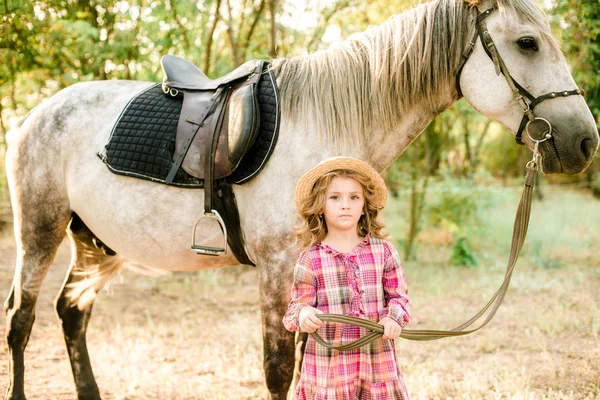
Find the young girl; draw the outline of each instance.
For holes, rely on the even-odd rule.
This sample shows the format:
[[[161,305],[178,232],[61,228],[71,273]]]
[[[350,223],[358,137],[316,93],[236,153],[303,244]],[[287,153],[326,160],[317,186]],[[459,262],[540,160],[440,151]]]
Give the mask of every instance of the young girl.
[[[320,322],[317,315],[323,313],[345,314],[379,322],[386,329],[382,338],[359,349],[348,351],[337,351],[319,345],[309,336],[305,351],[300,380],[295,393],[295,399],[365,400],[378,399],[408,399],[406,388],[397,364],[393,339],[397,338],[409,320],[406,279],[396,250],[383,233],[384,224],[378,215],[387,198],[387,189],[381,176],[369,165],[357,159],[345,157],[334,157],[320,163],[301,178],[296,188],[296,206],[302,219],[302,226],[297,229],[297,236],[302,248],[295,267],[291,301],[283,321],[287,330],[311,333],[315,331],[328,342],[338,345],[349,343],[365,335],[367,330],[353,326]]]

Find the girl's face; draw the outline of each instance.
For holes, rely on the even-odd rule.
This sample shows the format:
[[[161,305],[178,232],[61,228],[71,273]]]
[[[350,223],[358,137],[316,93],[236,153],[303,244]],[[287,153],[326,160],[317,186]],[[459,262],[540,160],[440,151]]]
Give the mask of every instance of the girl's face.
[[[333,178],[327,189],[325,204],[323,210],[324,217],[329,231],[356,231],[359,220],[363,212],[365,202],[364,198],[363,189],[360,183],[354,179],[340,176]]]

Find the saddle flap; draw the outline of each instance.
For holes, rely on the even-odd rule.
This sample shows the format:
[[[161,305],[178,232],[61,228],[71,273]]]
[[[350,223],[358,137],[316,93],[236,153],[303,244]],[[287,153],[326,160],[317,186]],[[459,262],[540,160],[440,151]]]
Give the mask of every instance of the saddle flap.
[[[231,96],[229,105],[228,128],[228,138],[229,164],[232,171],[236,169],[244,156],[255,142],[258,134],[260,123],[260,118],[259,107],[256,94],[256,86],[251,84],[242,86],[233,92]]]
[[[214,179],[228,177],[238,166],[246,153],[256,141],[260,125],[260,114],[255,85],[257,79],[245,81],[234,88],[228,88],[220,92],[202,91],[185,91],[183,108],[180,118],[176,140],[177,153],[183,148],[190,146],[180,167],[186,172],[199,179],[205,179],[205,157],[207,148],[215,136],[217,141],[214,162]],[[192,138],[189,133],[198,126],[198,131]],[[190,139],[192,143],[185,143]],[[175,154],[175,158],[181,155]]]

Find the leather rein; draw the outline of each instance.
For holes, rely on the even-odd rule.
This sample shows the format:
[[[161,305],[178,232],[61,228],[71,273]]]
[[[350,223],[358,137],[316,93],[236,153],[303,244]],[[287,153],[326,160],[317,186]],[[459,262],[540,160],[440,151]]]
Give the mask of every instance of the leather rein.
[[[516,135],[517,143],[523,145],[522,136],[523,129],[534,143],[532,160],[528,162],[526,166],[527,170],[524,187],[515,218],[510,252],[503,283],[484,307],[470,319],[462,324],[450,330],[403,330],[400,337],[405,339],[419,341],[429,341],[449,337],[463,336],[480,330],[492,320],[500,306],[509,286],[512,274],[526,236],[530,217],[531,203],[536,174],[540,163],[539,143],[552,140],[552,127],[549,121],[540,117],[536,117],[533,111],[535,106],[545,100],[561,96],[565,97],[571,95],[586,95],[582,89],[558,92],[552,92],[536,97],[531,94],[512,78],[495,45],[488,31],[484,21],[498,6],[497,4],[481,13],[475,6],[477,14],[476,21],[476,31],[467,49],[463,54],[456,76],[456,83],[459,96],[462,97],[459,81],[462,70],[473,50],[478,36],[486,52],[495,64],[496,73],[504,75],[513,93],[515,99],[523,111],[524,115]],[[363,346],[382,337],[384,330],[383,326],[376,322],[356,317],[336,314],[316,314],[318,318],[325,322],[333,322],[357,326],[369,330],[366,335],[352,342],[338,346],[330,345],[315,332],[310,334],[313,339],[323,346],[342,351],[352,350]],[[533,138],[529,133],[529,125],[535,121],[542,121],[548,126],[546,135],[538,140]],[[467,330],[484,315],[490,309],[485,319],[476,327]]]
[[[418,341],[429,341],[449,337],[463,336],[480,330],[492,320],[500,306],[510,284],[511,277],[526,236],[528,227],[535,176],[538,168],[540,155],[536,144],[534,151],[533,159],[527,163],[527,172],[523,191],[515,217],[510,253],[504,280],[502,284],[485,306],[470,319],[464,323],[450,330],[412,330],[406,329],[400,334],[401,338]],[[376,322],[356,317],[337,314],[315,314],[318,318],[325,322],[333,322],[353,325],[367,329],[369,333],[357,340],[340,346],[330,345],[315,332],[310,334],[313,339],[323,346],[341,351],[352,350],[363,346],[382,337],[384,330],[382,325]],[[484,320],[475,328],[467,329],[480,319],[489,309],[490,311]]]

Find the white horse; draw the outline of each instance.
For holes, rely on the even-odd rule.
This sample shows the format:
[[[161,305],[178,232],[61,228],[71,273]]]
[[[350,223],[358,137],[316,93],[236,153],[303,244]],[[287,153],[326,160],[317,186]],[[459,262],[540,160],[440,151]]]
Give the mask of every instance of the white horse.
[[[461,92],[473,107],[516,133],[530,100],[516,100],[506,77],[495,69],[507,70],[520,87],[537,96],[555,91],[568,91],[569,97],[551,96],[535,109],[535,118],[544,118],[552,128],[551,139],[539,144],[545,173],[580,173],[590,164],[599,142],[594,118],[579,92],[545,19],[530,0],[469,0],[437,0],[400,14],[332,49],[303,57],[273,60],[272,67],[280,87],[282,114],[278,143],[264,170],[248,184],[234,186],[248,253],[259,269],[266,383],[272,399],[284,399],[292,381],[294,366],[294,336],[284,330],[281,320],[289,299],[295,255],[291,228],[295,215],[293,192],[299,176],[324,158],[341,154],[363,159],[382,172],[421,132],[433,118],[458,100]],[[96,293],[125,260],[159,269],[194,270],[223,267],[237,263],[231,256],[213,257],[199,256],[190,251],[190,232],[203,204],[202,191],[163,185],[111,173],[96,155],[106,145],[111,129],[128,101],[152,83],[125,81],[107,81],[74,84],[37,107],[27,118],[12,139],[5,161],[13,208],[17,256],[15,277],[5,305],[10,362],[7,399],[24,399],[24,351],[33,325],[35,306],[41,284],[66,233],[73,249],[70,271],[55,304],[63,329],[79,399],[100,399],[88,356],[85,335]],[[488,56],[476,31],[477,13],[490,9],[483,20],[504,63],[498,66],[497,56]],[[94,245],[98,239],[117,253],[107,253]],[[468,61],[464,56],[473,40],[475,45]],[[524,133],[522,138],[530,148],[534,142]],[[91,280],[85,271],[95,271]]]

